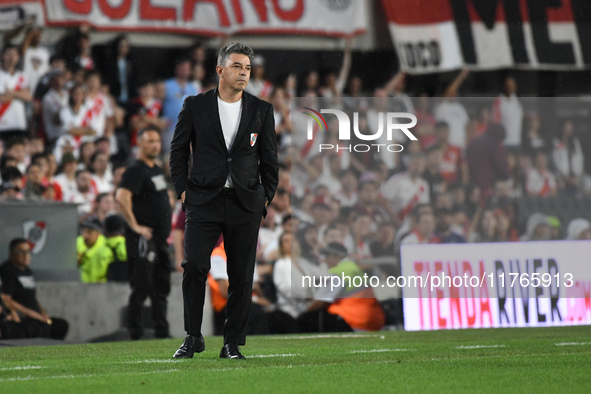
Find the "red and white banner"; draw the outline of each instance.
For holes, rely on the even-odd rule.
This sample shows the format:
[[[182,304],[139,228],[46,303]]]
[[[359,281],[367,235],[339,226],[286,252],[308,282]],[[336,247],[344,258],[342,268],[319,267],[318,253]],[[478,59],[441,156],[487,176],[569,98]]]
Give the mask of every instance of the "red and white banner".
[[[427,73],[451,70],[463,67],[482,70],[502,68],[549,69],[582,69],[591,67],[591,8],[588,0],[562,0],[550,1],[528,0],[382,0],[402,69],[410,73]]]
[[[41,0],[44,6],[47,26],[63,26],[87,23],[100,30],[133,31],[158,31],[207,35],[229,35],[239,33],[296,34],[340,36],[364,33],[367,23],[366,1],[353,0],[54,0]]]
[[[555,241],[551,242],[518,242],[514,243],[401,245],[401,266],[402,274],[397,282],[403,289],[404,326],[406,330],[424,330],[470,328],[553,326],[591,324],[591,241]]]

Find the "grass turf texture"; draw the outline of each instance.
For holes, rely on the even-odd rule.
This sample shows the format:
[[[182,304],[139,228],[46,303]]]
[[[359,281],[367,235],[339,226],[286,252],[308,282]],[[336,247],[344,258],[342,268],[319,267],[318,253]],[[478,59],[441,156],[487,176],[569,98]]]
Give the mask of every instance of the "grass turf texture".
[[[172,355],[183,339],[60,346],[12,348],[0,347],[0,393],[75,393],[88,392],[135,393],[219,392],[226,391],[263,393],[267,392],[296,393],[427,392],[514,392],[591,393],[591,326],[574,327],[486,329],[421,332],[387,332],[324,336],[311,335],[248,337],[248,346],[241,348],[248,360],[225,360],[217,358],[222,342],[220,337],[206,338],[206,351],[189,360],[172,360]]]

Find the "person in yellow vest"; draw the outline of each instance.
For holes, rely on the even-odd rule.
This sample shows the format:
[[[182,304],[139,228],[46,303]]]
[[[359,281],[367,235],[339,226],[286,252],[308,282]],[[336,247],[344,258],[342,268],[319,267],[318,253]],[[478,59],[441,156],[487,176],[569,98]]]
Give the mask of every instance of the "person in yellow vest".
[[[353,260],[347,257],[347,249],[337,241],[329,244],[320,251],[325,257],[325,261],[328,267],[328,275],[340,278],[350,278],[350,280],[341,280],[339,284],[328,279],[326,287],[319,288],[315,294],[314,299],[307,312],[301,316],[298,320],[302,332],[323,332],[356,331],[378,331],[384,326],[385,318],[382,308],[376,299],[372,288],[364,286],[364,281],[360,280],[361,286],[357,287],[352,284],[360,282],[353,279],[359,276],[362,280],[364,273]],[[330,283],[338,285],[331,287]]]
[[[107,282],[107,270],[109,265],[114,259],[113,251],[107,244],[107,238],[101,233],[102,225],[98,218],[90,218],[81,223],[81,234],[77,239],[77,263],[81,273],[82,282],[88,283]]]

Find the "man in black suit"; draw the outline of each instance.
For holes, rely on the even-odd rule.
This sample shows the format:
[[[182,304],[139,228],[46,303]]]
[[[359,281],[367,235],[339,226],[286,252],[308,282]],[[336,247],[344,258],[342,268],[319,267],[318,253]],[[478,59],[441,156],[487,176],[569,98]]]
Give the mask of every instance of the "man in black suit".
[[[245,344],[246,330],[250,308],[258,233],[262,215],[266,214],[266,207],[273,198],[278,182],[277,146],[272,105],[244,92],[249,80],[253,50],[244,45],[235,42],[220,49],[216,69],[219,79],[219,86],[202,94],[186,98],[176,125],[170,153],[170,173],[177,196],[182,200],[187,214],[185,233],[183,288],[185,328],[187,335],[174,358],[192,358],[195,352],[202,352],[205,348],[201,330],[206,281],[210,266],[210,256],[221,232],[224,237],[229,283],[223,346],[220,354],[221,358],[243,359],[238,346]],[[189,176],[189,157],[192,149],[193,158]]]

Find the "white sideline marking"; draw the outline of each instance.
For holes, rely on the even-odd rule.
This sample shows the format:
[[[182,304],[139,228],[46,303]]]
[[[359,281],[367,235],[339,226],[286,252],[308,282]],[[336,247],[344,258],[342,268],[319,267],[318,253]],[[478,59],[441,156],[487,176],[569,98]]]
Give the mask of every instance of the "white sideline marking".
[[[182,361],[182,359],[146,359],[146,360],[126,361],[125,361],[121,363],[130,364],[149,363],[172,363]]]
[[[332,338],[363,338],[380,337],[380,339],[384,339],[386,337],[382,335],[374,335],[352,334],[340,334],[342,335],[329,334],[321,335],[314,335],[304,336],[306,335],[298,336],[279,336],[267,338],[270,339],[280,340],[287,339],[311,339]]]
[[[409,349],[401,349],[396,348],[392,349],[380,349],[362,350],[356,350],[349,352],[352,353],[363,353],[382,352],[401,351],[409,351]]]
[[[507,346],[505,345],[474,345],[472,346],[458,346],[454,348],[459,349],[469,349],[488,348],[502,348]]]
[[[14,366],[16,367],[12,367],[0,368],[0,371],[19,370],[24,370],[41,369],[45,367],[39,366]]]
[[[93,377],[116,376],[141,375],[152,374],[165,373],[178,371],[178,369],[172,369],[168,370],[163,370],[144,372],[125,373],[105,374],[91,374],[69,375],[46,376],[42,377],[34,377],[29,375],[24,377],[19,377],[0,379],[0,383],[4,382],[15,381],[41,380],[44,379],[66,379],[89,378]]]
[[[246,357],[249,358],[258,358],[277,357],[287,357],[300,356],[304,356],[301,354],[293,354],[289,353],[287,354],[271,354],[255,355],[251,355]]]
[[[591,342],[563,342],[561,343],[555,343],[556,346],[569,346],[586,345],[591,345]]]

